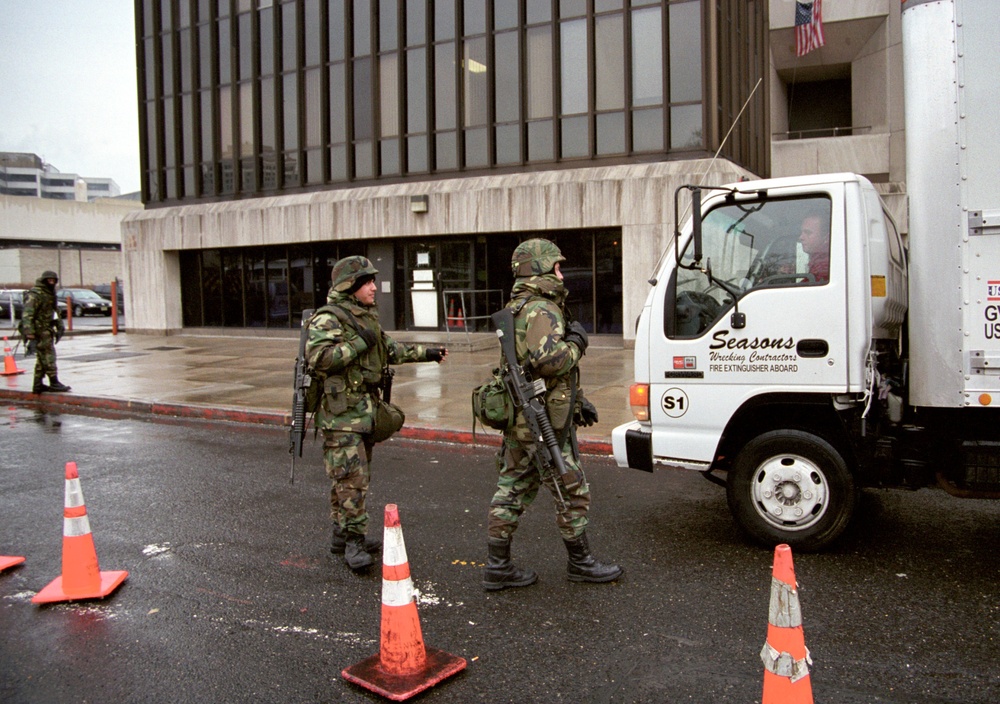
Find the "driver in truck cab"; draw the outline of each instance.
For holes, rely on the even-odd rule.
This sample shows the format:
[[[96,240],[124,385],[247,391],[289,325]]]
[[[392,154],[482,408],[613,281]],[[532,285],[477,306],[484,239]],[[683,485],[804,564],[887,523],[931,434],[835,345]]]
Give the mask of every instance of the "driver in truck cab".
[[[799,238],[804,252],[809,256],[809,272],[817,283],[825,283],[829,282],[830,227],[829,214],[821,211],[815,211],[808,214],[802,221]]]

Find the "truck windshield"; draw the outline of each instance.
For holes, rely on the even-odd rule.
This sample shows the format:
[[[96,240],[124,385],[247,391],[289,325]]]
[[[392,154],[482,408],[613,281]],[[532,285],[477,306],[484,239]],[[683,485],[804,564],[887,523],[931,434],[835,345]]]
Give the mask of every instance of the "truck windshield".
[[[725,204],[708,211],[702,218],[703,268],[711,268],[711,277],[699,268],[691,268],[693,247],[690,240],[683,253],[672,290],[673,304],[666,307],[673,311],[673,318],[665,321],[665,330],[670,337],[699,337],[733,305],[735,296],[742,297],[753,289],[781,286],[821,285],[829,280],[830,198],[813,196],[804,198],[762,199]]]

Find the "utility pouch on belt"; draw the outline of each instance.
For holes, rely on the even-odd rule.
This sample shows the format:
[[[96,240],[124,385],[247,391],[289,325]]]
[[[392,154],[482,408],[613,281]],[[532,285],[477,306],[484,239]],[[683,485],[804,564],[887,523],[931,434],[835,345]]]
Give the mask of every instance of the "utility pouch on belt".
[[[516,409],[512,398],[507,388],[501,368],[494,368],[492,378],[472,390],[472,409],[474,420],[478,420],[483,426],[502,431],[506,431],[514,425],[516,417]]]
[[[402,428],[405,421],[405,414],[399,407],[374,395],[374,419],[372,435],[373,442],[378,443],[388,439]]]

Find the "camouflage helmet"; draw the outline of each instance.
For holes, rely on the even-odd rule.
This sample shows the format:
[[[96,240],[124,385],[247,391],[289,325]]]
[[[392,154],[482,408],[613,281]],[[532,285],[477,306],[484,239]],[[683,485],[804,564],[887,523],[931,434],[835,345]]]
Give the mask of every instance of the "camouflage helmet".
[[[540,238],[536,238],[521,243],[513,252],[511,263],[512,271],[515,277],[525,277],[550,273],[558,262],[565,261],[558,247],[550,241]]]
[[[51,270],[45,270],[39,278],[43,280],[54,279],[58,282],[59,278],[58,274]]]
[[[366,276],[374,277],[378,272],[367,258],[362,256],[351,256],[339,260],[333,267],[331,274],[332,287],[334,291],[343,292],[351,291],[357,279]]]

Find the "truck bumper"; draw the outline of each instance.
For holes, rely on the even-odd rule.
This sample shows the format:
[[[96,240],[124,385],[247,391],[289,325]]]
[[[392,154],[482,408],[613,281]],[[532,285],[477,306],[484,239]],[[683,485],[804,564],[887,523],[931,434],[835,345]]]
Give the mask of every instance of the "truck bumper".
[[[651,432],[636,420],[616,427],[612,432],[612,439],[613,453],[617,464],[621,467],[628,467],[649,472],[653,472],[652,437]]]

